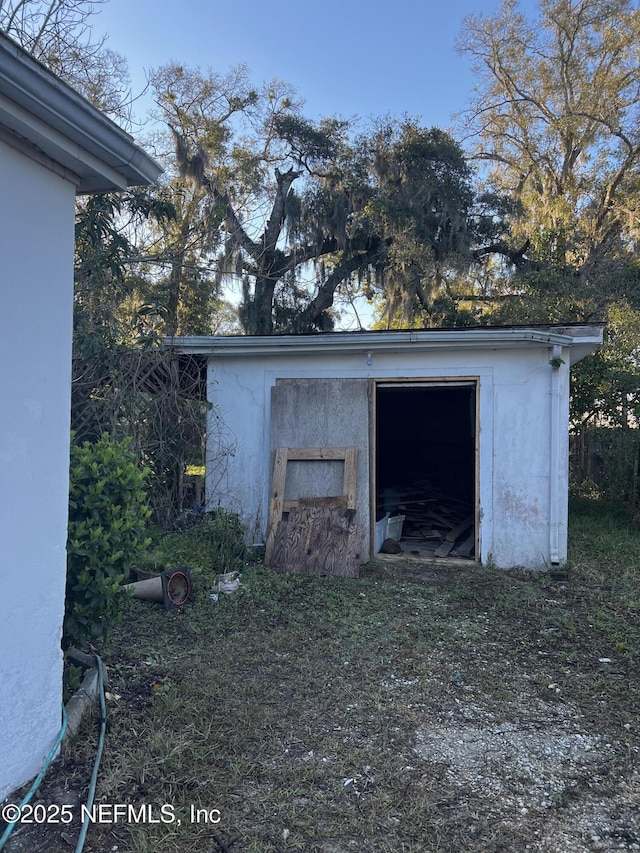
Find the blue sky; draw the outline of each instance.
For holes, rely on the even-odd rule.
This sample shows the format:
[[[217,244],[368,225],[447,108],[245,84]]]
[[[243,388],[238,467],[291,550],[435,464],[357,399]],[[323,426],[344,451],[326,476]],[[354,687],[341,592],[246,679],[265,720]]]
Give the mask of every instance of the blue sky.
[[[495,13],[500,0],[393,0],[381,4],[356,0],[327,0],[311,3],[300,0],[245,0],[237,3],[206,0],[107,0],[93,20],[94,34],[108,33],[108,47],[124,55],[128,61],[135,93],[144,86],[145,72],[173,59],[189,67],[198,66],[224,72],[239,62],[246,62],[256,85],[276,77],[294,86],[305,101],[305,114],[311,118],[334,114],[350,118],[405,114],[420,117],[425,126],[450,127],[453,114],[464,108],[474,86],[468,60],[455,52],[455,41],[465,16],[473,12]],[[532,17],[538,4],[533,0],[521,0],[522,8]]]

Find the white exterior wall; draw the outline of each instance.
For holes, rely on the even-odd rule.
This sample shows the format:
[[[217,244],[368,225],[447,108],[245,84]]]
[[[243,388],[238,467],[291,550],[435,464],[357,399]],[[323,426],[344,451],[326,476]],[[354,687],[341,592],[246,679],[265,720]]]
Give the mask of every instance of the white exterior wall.
[[[569,376],[568,363],[554,369],[549,363],[553,352],[545,347],[519,351],[517,360],[509,351],[501,352],[494,375],[494,425],[491,460],[487,458],[489,441],[480,433],[481,481],[483,474],[493,485],[491,498],[493,523],[484,533],[483,561],[490,558],[500,567],[520,566],[535,567],[565,562],[567,551]],[[552,548],[552,522],[556,525],[557,549]],[[551,402],[555,384],[556,406]],[[556,496],[554,512],[552,508],[554,490]]]
[[[548,346],[524,344],[517,348],[421,350],[410,345],[395,352],[383,351],[373,354],[373,364],[368,368],[364,352],[337,355],[323,352],[321,344],[313,355],[272,353],[258,357],[240,356],[210,358],[208,399],[215,405],[209,434],[207,494],[210,506],[220,504],[241,514],[254,542],[263,542],[268,518],[270,471],[270,390],[278,378],[432,379],[458,377],[478,377],[479,439],[479,533],[481,562],[493,561],[498,567],[539,567],[552,562],[563,562],[566,554],[568,474],[568,353]],[[556,548],[552,548],[551,509],[554,505]],[[556,370],[548,363],[555,354],[566,361]],[[222,452],[233,445],[234,454],[223,459]]]
[[[0,141],[0,274],[3,326],[0,341],[0,397],[3,406],[0,421],[0,476],[1,490],[0,541],[0,648],[4,649],[0,659],[0,798],[37,774],[61,727],[62,655],[60,645],[64,606],[66,564],[73,276],[73,229],[75,186]]]

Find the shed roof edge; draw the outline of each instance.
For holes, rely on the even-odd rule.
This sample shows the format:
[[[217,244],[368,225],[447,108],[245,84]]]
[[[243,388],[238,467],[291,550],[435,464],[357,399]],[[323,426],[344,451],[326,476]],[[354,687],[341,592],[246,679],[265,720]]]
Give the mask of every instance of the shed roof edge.
[[[323,352],[344,353],[367,350],[434,349],[491,347],[502,348],[529,346],[553,346],[570,347],[579,344],[582,350],[587,347],[594,349],[603,343],[603,324],[590,324],[577,326],[558,326],[557,330],[528,327],[477,327],[451,330],[447,329],[325,333],[314,335],[246,336],[189,336],[165,338],[164,344],[179,351],[211,356],[242,357],[284,353],[307,354]]]

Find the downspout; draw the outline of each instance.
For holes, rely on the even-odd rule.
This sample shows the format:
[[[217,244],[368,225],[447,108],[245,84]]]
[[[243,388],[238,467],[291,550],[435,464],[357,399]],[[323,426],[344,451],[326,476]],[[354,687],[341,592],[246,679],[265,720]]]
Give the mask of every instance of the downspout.
[[[549,546],[550,564],[555,565],[560,563],[559,547],[559,455],[560,425],[559,421],[560,409],[560,368],[563,363],[561,346],[554,344],[550,363],[552,370],[551,376],[550,435],[550,464],[549,481],[550,485],[549,500]]]

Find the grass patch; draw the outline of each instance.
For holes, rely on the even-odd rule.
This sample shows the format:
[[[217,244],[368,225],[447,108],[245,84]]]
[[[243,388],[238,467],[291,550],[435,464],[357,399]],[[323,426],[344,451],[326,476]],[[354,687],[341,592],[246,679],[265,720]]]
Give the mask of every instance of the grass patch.
[[[195,605],[167,613],[156,605],[130,599],[104,658],[110,673],[109,732],[98,784],[98,798],[107,803],[171,804],[182,823],[94,826],[85,853],[204,850],[262,853],[302,850],[322,853],[450,851],[589,849],[590,836],[617,847],[616,838],[640,839],[634,808],[626,811],[624,791],[640,744],[640,692],[636,670],[640,653],[638,598],[640,534],[626,519],[582,503],[572,510],[571,558],[565,574],[501,572],[491,568],[383,562],[367,565],[358,580],[275,574],[259,564],[243,564],[241,589],[214,602],[209,596],[217,559],[211,533],[195,528],[167,535],[157,550],[158,560],[194,564],[197,589]],[[88,724],[83,745],[69,751],[48,785],[89,772],[93,727]],[[219,811],[220,823],[191,822],[191,808]],[[476,768],[480,731],[490,745]],[[496,758],[506,738],[510,751],[505,759]],[[599,744],[582,757],[580,744]],[[46,849],[58,853],[56,835]],[[510,754],[523,752],[512,766]]]

